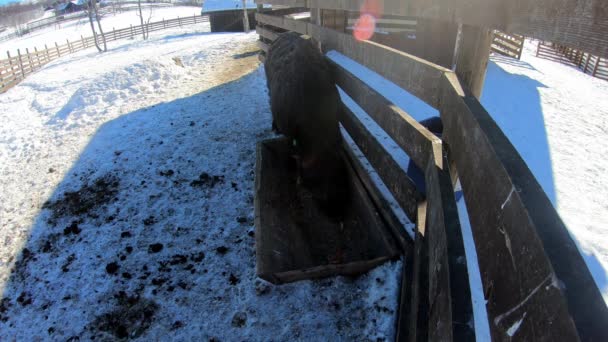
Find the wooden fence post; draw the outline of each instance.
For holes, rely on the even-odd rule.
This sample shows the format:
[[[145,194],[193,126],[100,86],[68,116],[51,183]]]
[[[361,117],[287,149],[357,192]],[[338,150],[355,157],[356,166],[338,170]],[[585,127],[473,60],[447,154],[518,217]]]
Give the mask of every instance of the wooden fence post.
[[[34,69],[34,67],[31,56],[30,55],[29,50],[30,49],[26,48],[26,53],[28,61],[28,65],[30,69],[30,71],[33,71]]]
[[[596,60],[595,64],[592,74],[593,77],[597,76],[596,75],[596,73],[600,63],[601,59],[599,56],[598,56]]]
[[[178,23],[181,28],[181,19],[178,15]]]
[[[38,47],[34,47],[35,54],[38,65],[39,68],[41,66],[39,54],[37,48]]]
[[[20,51],[20,49],[17,49],[18,53],[18,57],[19,65],[21,72],[23,78],[25,78],[25,75],[23,67],[22,59]]]
[[[586,62],[584,68],[583,67],[583,71],[586,75],[587,72],[587,69],[591,58],[591,54],[589,53],[588,52]]]
[[[133,27],[131,23],[130,28],[130,37],[132,40],[133,36]]]
[[[56,49],[58,57],[59,57],[61,56],[59,47],[58,46],[57,42],[55,42]]]
[[[85,41],[83,37],[83,35],[81,35],[81,40],[83,49],[86,48]]]
[[[12,64],[11,55],[10,57],[10,53],[7,49],[7,55],[10,68],[11,72],[13,78],[15,78],[14,72]]]
[[[455,71],[458,76],[466,87],[470,89],[474,96],[480,99],[486,74],[493,37],[493,30],[466,25],[462,25],[462,31],[461,40],[456,59],[456,66]]]
[[[163,24],[163,29],[167,28],[166,27],[166,23],[164,18],[164,16],[162,20]]]
[[[49,51],[46,43],[45,46],[45,50],[46,58],[45,56],[47,63],[50,62]]]
[[[116,40],[116,36],[115,29],[113,26],[112,34],[113,40]]]
[[[71,45],[68,39],[66,39],[67,45],[68,45],[68,49],[69,53],[73,53]]]
[[[195,25],[196,23],[196,14],[193,15],[194,23]]]

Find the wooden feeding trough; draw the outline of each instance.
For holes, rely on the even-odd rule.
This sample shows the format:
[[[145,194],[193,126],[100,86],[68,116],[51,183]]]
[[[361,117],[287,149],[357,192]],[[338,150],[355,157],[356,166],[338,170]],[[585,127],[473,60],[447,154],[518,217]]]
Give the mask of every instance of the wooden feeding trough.
[[[351,199],[347,205],[343,219],[339,221],[329,219],[318,207],[309,192],[303,187],[296,185],[296,171],[289,156],[287,138],[277,138],[260,142],[257,147],[256,186],[255,196],[257,273],[259,277],[275,284],[336,275],[357,275],[365,272],[400,254],[385,223],[353,169],[345,153],[341,153],[347,164],[349,183],[351,187]]]

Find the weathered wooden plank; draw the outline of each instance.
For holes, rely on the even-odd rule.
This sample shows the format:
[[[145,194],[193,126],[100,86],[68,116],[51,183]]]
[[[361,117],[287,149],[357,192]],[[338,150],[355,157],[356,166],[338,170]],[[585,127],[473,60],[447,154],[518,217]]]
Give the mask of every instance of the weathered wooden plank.
[[[269,25],[281,28],[284,26],[283,23],[283,17],[274,15],[260,13],[256,13],[255,15],[256,21],[262,22],[266,25]]]
[[[477,98],[481,98],[488,63],[492,40],[493,36],[491,30],[462,24],[461,39],[457,54],[455,72],[466,87],[468,87]]]
[[[412,281],[410,296],[410,303],[408,318],[409,319],[407,332],[402,333],[403,329],[400,329],[398,335],[398,341],[423,342],[428,341],[429,305],[429,271],[428,248],[426,239],[427,221],[427,212],[428,204],[426,200],[419,203],[418,208],[416,226],[416,233],[414,245],[413,260],[410,264],[412,274],[410,278]]]
[[[272,41],[273,41],[278,37],[278,33],[275,32],[271,30],[257,26],[256,28],[256,32],[261,36]]]
[[[290,157],[287,139],[282,138],[259,142],[257,153],[255,197],[256,249],[256,273],[262,278],[275,283],[279,283],[340,274],[347,275],[361,274],[382,263],[399,255],[393,239],[363,187],[352,170],[347,168],[351,194],[344,215],[339,222],[329,219],[319,208],[306,189],[296,184],[296,166],[289,167]]]
[[[302,34],[308,34],[320,42],[324,50],[335,50],[347,56],[377,72],[383,76],[404,88],[435,108],[438,104],[437,90],[442,73],[450,70],[417,57],[383,45],[369,41],[356,41],[351,35],[334,31],[311,23],[307,23],[307,30],[303,29],[303,22],[284,17],[282,29],[294,30]],[[260,17],[260,21],[264,22],[264,17]]]
[[[336,63],[331,62],[334,67],[336,78],[336,82],[365,111],[408,155],[420,169],[424,169],[428,161],[428,158],[437,155],[441,156],[441,141],[432,133],[419,123],[412,117],[355,76]],[[441,159],[434,161],[440,165]]]
[[[353,36],[308,23],[308,34],[319,41],[325,51],[335,50],[364,65],[400,86],[434,107],[438,106],[437,88],[442,74],[449,70],[420,58],[386,46],[370,41],[357,41]]]
[[[415,247],[407,250],[403,259],[403,264],[401,280],[401,284],[398,303],[399,303],[396,325],[396,334],[395,341],[402,342],[408,341],[408,339],[411,335],[415,336],[416,330],[412,331],[410,328],[410,323],[417,315],[418,310],[414,311],[411,309],[415,300],[417,304],[418,288],[414,274],[415,263],[419,258],[415,255]],[[418,214],[420,214],[420,210],[418,210]],[[416,293],[414,293],[414,289],[416,289]]]
[[[514,53],[506,50],[502,50],[501,48],[496,46],[492,46],[491,48],[491,52],[494,52],[501,55],[514,58],[516,59],[518,58],[517,54]]]
[[[450,148],[450,156],[455,162],[465,196],[471,225],[476,244],[483,285],[485,290],[492,337],[496,340],[510,339],[508,331],[516,322],[521,322],[515,336],[521,340],[534,340],[541,331],[545,340],[578,340],[578,336],[585,341],[608,341],[608,330],[604,328],[608,319],[608,310],[576,245],[544,192],[520,156],[504,134],[471,93],[462,87],[454,74],[446,74],[441,89],[442,105],[440,109],[444,127],[443,140]]]
[[[503,31],[560,43],[575,48],[603,56],[608,58],[608,36],[604,33],[608,31],[608,3],[600,0],[564,0],[557,4],[550,0],[523,0],[519,1],[487,0],[380,0],[373,2],[385,13],[394,15],[413,16],[440,20],[497,29]],[[365,0],[308,0],[306,7],[343,10],[359,12]],[[271,3],[277,5],[287,5],[295,0],[255,0],[259,3]]]
[[[372,135],[349,108],[342,103],[340,117],[340,121],[349,134],[357,144],[372,166],[377,172],[404,211],[411,219],[415,219],[418,201],[423,196],[417,191],[415,183],[411,180],[390,153],[384,149],[380,142]]]
[[[349,146],[349,142],[344,141],[344,149],[348,158],[348,160],[355,173],[369,194],[377,209],[386,222],[399,246],[404,253],[408,252],[412,246],[412,239],[399,219],[395,214],[391,205],[377,186],[368,172],[363,165],[358,155],[356,155],[353,148]]]
[[[430,18],[418,18],[416,28],[416,37],[415,41],[416,47],[416,55],[428,61],[442,66],[449,69],[453,68],[453,63],[456,38],[458,31],[458,24],[452,22],[448,22]]]
[[[269,45],[262,41],[259,40],[256,42],[258,47],[265,53],[267,53],[269,48]]]
[[[0,88],[0,92],[5,92],[9,89],[13,87],[21,81],[21,79],[16,79],[2,86],[2,88]]]
[[[428,337],[430,341],[473,341],[475,336],[474,330],[470,324],[473,319],[472,304],[466,259],[459,218],[446,155],[442,152],[443,166],[441,170],[435,163],[429,162],[425,172],[425,178],[427,190],[427,227],[425,237],[429,261],[428,281],[429,295],[429,326]]]
[[[515,46],[512,44],[501,39],[499,38],[501,37],[494,36],[493,40],[493,44],[499,45],[500,47],[510,51],[518,55],[523,47],[523,45]]]

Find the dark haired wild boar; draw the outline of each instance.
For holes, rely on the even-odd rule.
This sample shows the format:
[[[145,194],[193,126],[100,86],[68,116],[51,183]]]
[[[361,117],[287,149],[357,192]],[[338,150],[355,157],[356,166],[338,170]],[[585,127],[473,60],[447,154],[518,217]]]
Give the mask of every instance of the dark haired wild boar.
[[[314,45],[311,38],[294,32],[289,32],[280,35],[269,48],[265,65],[274,129],[288,137],[292,145],[294,156],[298,159],[299,175],[304,185],[311,190],[321,206],[332,216],[338,213],[346,198],[348,185],[344,162],[341,157],[342,139],[339,128],[338,115],[340,99],[335,83],[332,69],[321,52]]]

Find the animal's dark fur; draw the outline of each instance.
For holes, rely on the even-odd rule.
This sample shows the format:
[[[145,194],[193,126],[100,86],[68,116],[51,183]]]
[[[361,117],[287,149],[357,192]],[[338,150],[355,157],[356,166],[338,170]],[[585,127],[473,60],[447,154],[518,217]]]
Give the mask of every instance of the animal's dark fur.
[[[294,153],[299,157],[303,181],[326,207],[345,200],[347,185],[344,163],[340,155],[342,139],[339,129],[338,114],[340,100],[331,67],[309,37],[290,32],[280,35],[269,48],[265,65],[274,129],[290,138],[290,141],[295,142]]]

